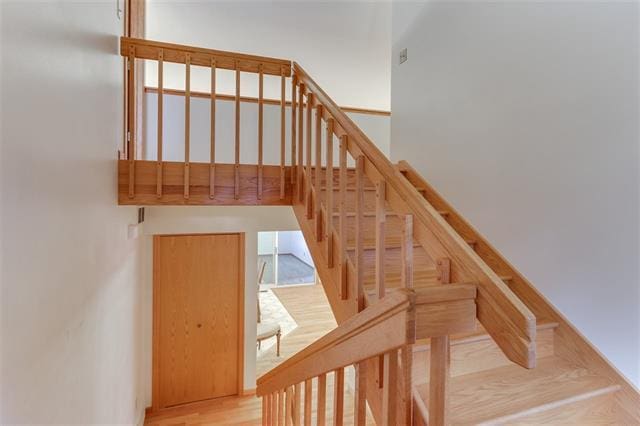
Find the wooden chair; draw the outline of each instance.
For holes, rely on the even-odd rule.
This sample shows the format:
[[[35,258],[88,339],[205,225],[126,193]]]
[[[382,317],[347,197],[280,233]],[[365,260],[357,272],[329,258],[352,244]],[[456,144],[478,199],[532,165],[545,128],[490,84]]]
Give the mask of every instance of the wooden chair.
[[[261,313],[259,297],[259,293],[258,291],[257,306],[257,335],[256,333],[258,349],[261,349],[261,341],[276,336],[276,347],[277,355],[279,358],[280,354],[281,328],[279,324],[275,323],[261,323]],[[259,287],[263,278],[266,262],[262,262],[259,268],[258,280],[257,283]]]

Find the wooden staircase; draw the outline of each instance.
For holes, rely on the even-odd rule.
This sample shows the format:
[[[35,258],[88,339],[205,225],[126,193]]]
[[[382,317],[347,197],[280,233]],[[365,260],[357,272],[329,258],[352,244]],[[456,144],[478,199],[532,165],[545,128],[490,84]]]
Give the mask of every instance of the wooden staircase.
[[[189,103],[189,70],[192,65],[209,67],[214,83],[217,69],[230,70],[236,74],[235,164],[220,164],[215,161],[216,141],[212,131],[210,163],[189,163],[189,132],[185,132],[185,162],[179,163],[135,159],[135,136],[131,137],[127,157],[119,161],[119,203],[124,204],[292,205],[339,327],[258,379],[257,395],[263,398],[263,424],[344,424],[345,370],[354,367],[354,411],[347,423],[406,424],[640,424],[640,394],[576,329],[405,161],[393,165],[299,65],[285,60],[141,40],[123,38],[121,49],[133,68],[136,59],[156,60],[161,83],[163,61],[185,64],[186,79],[185,101]],[[240,163],[239,113],[241,71],[259,76],[259,164]],[[280,165],[263,165],[262,87],[264,73],[281,77]],[[285,163],[285,81],[289,76],[291,85],[291,131],[289,164]],[[135,129],[135,97],[129,96],[129,128]],[[162,123],[162,82],[158,90],[159,127]],[[214,128],[216,92],[213,83],[211,121]],[[162,132],[158,132],[158,153],[162,153]],[[327,382],[332,384],[332,398],[327,395]],[[190,123],[188,106],[184,122]]]

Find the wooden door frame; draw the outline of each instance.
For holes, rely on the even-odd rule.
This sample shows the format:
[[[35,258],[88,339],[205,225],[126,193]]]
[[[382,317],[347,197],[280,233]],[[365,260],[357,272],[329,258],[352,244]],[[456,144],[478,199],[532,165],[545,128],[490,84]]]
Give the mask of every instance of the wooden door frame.
[[[155,308],[159,305],[159,294],[156,290],[159,272],[159,242],[161,237],[196,236],[238,235],[239,239],[238,290],[238,365],[237,396],[245,395],[244,385],[245,353],[245,308],[245,259],[246,255],[245,246],[245,233],[241,232],[222,232],[220,233],[190,233],[168,234],[153,234],[153,278],[152,289],[153,293],[152,318],[152,400],[151,408],[148,413],[165,409],[165,407],[161,407],[159,403],[160,396],[159,377],[160,368],[159,364],[158,349],[160,332],[159,325],[159,310]]]

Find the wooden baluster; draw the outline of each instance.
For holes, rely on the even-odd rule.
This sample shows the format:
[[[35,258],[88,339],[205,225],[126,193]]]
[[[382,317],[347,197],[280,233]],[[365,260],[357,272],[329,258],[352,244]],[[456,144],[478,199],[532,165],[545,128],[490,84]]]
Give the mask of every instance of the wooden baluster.
[[[339,292],[341,300],[347,300],[349,296],[347,275],[348,269],[347,262],[348,258],[347,253],[347,236],[348,238],[346,211],[347,209],[346,201],[347,181],[347,153],[348,135],[341,135],[339,145],[339,228],[340,250],[340,288]]]
[[[268,394],[263,397],[265,406],[266,406],[266,422],[268,426],[272,425],[272,407],[271,400],[272,394]]]
[[[367,377],[366,360],[355,365],[355,378],[354,401],[354,426],[364,426],[366,423],[366,391]]]
[[[257,172],[258,176],[257,181],[257,198],[262,200],[263,186],[263,129],[264,105],[263,92],[264,80],[263,65],[261,64],[259,68],[259,80],[258,103],[258,167]]]
[[[333,118],[327,118],[326,137],[326,170],[325,181],[326,193],[325,208],[326,212],[325,229],[326,251],[327,264],[328,268],[333,268],[334,264],[333,253],[333,206],[334,193],[333,176],[333,132],[334,122]]]
[[[215,125],[216,117],[216,63],[215,59],[211,59],[211,91],[210,96],[211,100],[210,103],[210,160],[209,193],[210,200],[215,197],[215,164],[216,160],[215,137],[215,133],[216,129]]]
[[[285,198],[285,164],[286,150],[285,146],[286,142],[285,119],[286,107],[286,85],[285,78],[286,68],[283,66],[281,70],[281,100],[280,104],[281,110],[281,145],[280,168],[280,198],[281,200]]]
[[[412,385],[412,381],[413,349],[413,345],[406,345],[401,348],[402,373],[403,387],[401,396],[403,400],[405,424],[409,425],[413,425],[413,408]]]
[[[430,340],[430,366],[429,389],[429,425],[438,426],[447,424],[449,371],[450,363],[450,353],[449,336],[444,336],[432,337]]]
[[[354,293],[356,296],[356,311],[359,312],[365,308],[365,299],[363,281],[365,264],[364,263],[364,155],[359,155],[356,159],[356,180],[355,203],[355,219],[356,223],[355,230],[355,259],[356,279]]]
[[[322,155],[322,128],[323,106],[319,104],[316,109],[315,136],[315,198],[314,202],[315,218],[315,224],[316,242],[322,242],[322,224],[321,203],[322,185],[321,181]]]
[[[302,388],[300,383],[295,385],[294,396],[293,418],[293,422],[294,426],[300,426],[301,414],[301,396]]]
[[[448,392],[450,361],[450,345],[449,336],[445,335],[430,338],[430,366],[429,389],[429,424],[439,426],[447,423],[448,399]],[[436,261],[438,276],[438,281],[442,284],[450,284],[450,260],[447,258],[441,258]]]
[[[292,187],[297,181],[296,149],[297,140],[296,139],[296,111],[297,101],[296,97],[297,87],[297,79],[296,75],[292,75],[291,82],[291,165],[290,174]]]
[[[268,414],[267,405],[267,398],[268,397],[264,396],[261,399],[262,405],[261,403],[262,407],[261,416],[262,426],[266,426],[268,425],[268,421],[267,412]]]
[[[293,402],[293,388],[290,386],[286,388],[285,397],[285,426],[291,426],[293,413],[292,414]]]
[[[190,120],[190,79],[191,56],[187,53],[185,56],[185,68],[186,72],[185,89],[185,137],[184,182],[184,198],[188,199],[190,195]]]
[[[382,425],[392,426],[397,424],[397,394],[398,386],[397,382],[398,362],[398,352],[396,349],[384,354],[384,380],[382,402]],[[428,423],[431,426],[431,422]]]
[[[240,184],[239,180],[240,146],[240,73],[239,64],[236,60],[235,67],[235,105],[235,154],[234,177],[234,195],[235,199],[239,199],[239,188]]]
[[[312,412],[312,381],[313,380],[309,379],[305,381],[304,400],[304,426],[311,426]]]
[[[163,178],[162,174],[163,170],[163,106],[163,50],[161,49],[158,55],[158,82],[157,105],[157,146],[156,187],[156,194],[157,198],[162,198]]]
[[[311,187],[312,174],[311,171],[311,144],[312,128],[311,124],[313,104],[313,93],[309,92],[307,99],[307,109],[306,120],[307,124],[306,131],[306,158],[305,181],[305,185],[306,189],[305,194],[306,216],[307,220],[311,220],[313,216],[312,204]]]
[[[271,394],[271,424],[274,425],[277,423],[278,413],[278,395],[277,391]]]
[[[401,237],[401,282],[403,287],[408,289],[413,288],[413,216],[408,214],[404,216],[404,220]]]
[[[284,414],[285,406],[284,393],[284,389],[280,389],[278,395],[278,408],[277,425],[280,426],[284,426]]]
[[[300,202],[304,202],[304,198],[303,173],[303,148],[304,126],[304,104],[305,86],[302,82],[299,87],[300,92],[298,108],[298,157],[297,178],[298,198]]]
[[[386,182],[381,180],[376,185],[376,215],[375,219],[376,223],[375,229],[376,247],[375,277],[376,279],[377,298],[379,302],[385,295],[385,256],[386,252],[385,235],[386,213],[385,205],[386,197]],[[384,381],[384,355],[378,356],[378,386],[382,388]]]
[[[135,47],[131,46],[129,51],[128,64],[128,104],[127,149],[128,150],[127,154],[129,169],[128,194],[129,198],[133,198],[135,191],[135,167],[136,145],[136,101],[135,78]]]
[[[317,415],[317,426],[324,426],[326,422],[326,374],[322,374],[318,376],[317,385]]]
[[[344,368],[340,368],[334,371],[334,393],[333,422],[334,426],[343,426],[344,404]]]

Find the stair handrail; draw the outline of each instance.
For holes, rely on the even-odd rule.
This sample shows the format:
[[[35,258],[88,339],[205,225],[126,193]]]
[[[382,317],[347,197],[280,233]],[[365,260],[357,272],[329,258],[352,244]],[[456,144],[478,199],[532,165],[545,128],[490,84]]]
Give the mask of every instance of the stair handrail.
[[[261,397],[312,378],[365,360],[415,342],[415,314],[414,310],[415,296],[413,291],[405,289],[398,289],[391,292],[378,303],[372,305],[345,321],[336,328],[263,375],[257,381],[256,395]]]
[[[435,237],[446,250],[452,264],[458,267],[455,271],[461,280],[478,282],[478,319],[508,358],[519,365],[529,368],[535,367],[535,350],[536,318],[523,302],[514,294],[498,276],[468,245],[439,214],[402,175],[379,149],[364,133],[337,105],[297,62],[293,62],[293,77],[297,84],[304,87],[311,96],[307,96],[307,101],[319,106],[322,115],[332,119],[333,132],[337,135],[347,135],[349,150],[361,154],[368,163],[365,169],[372,173],[378,173],[391,189],[387,194],[396,193],[414,219],[414,236],[424,248],[428,250],[427,233]]]

